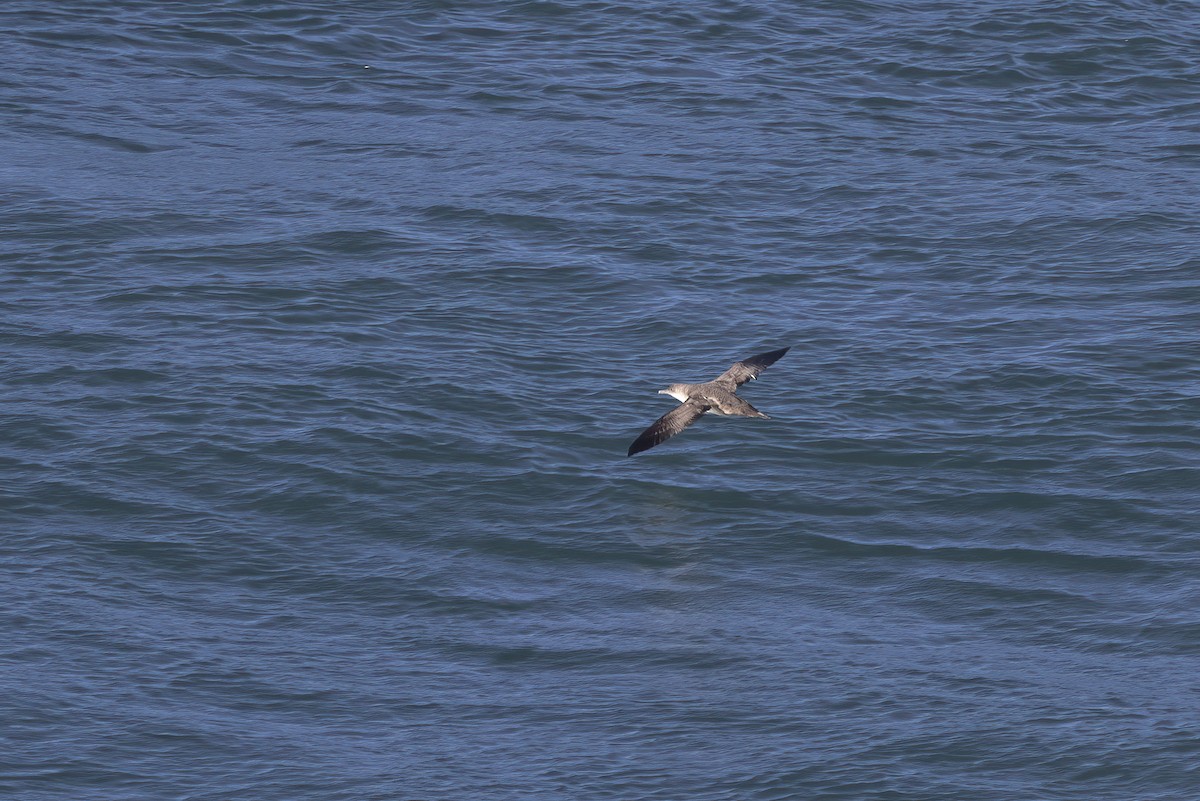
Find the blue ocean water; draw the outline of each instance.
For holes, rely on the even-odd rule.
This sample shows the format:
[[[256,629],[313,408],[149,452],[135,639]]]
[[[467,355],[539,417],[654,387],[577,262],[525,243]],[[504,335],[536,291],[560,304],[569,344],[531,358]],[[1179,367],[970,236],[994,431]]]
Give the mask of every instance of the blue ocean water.
[[[1200,367],[1200,65],[1200,11],[1188,2],[734,2],[145,2],[11,0],[0,7],[7,68],[0,80],[0,523],[0,799],[143,801],[559,800],[1186,801],[1200,788]],[[654,393],[671,382],[708,380],[737,359],[788,345],[793,350],[741,393],[772,420],[703,419],[679,437],[631,459],[627,445],[675,401]]]

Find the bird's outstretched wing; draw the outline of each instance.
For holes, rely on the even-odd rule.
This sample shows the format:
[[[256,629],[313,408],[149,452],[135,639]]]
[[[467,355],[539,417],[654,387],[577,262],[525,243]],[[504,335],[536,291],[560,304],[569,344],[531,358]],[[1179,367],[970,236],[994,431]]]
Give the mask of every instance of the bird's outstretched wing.
[[[630,456],[653,447],[682,431],[702,416],[710,407],[701,401],[690,399],[665,414],[651,425],[631,444],[627,455]]]
[[[735,389],[750,380],[756,379],[761,372],[778,360],[790,350],[790,346],[781,349],[757,355],[747,359],[737,362],[712,382],[730,385]]]

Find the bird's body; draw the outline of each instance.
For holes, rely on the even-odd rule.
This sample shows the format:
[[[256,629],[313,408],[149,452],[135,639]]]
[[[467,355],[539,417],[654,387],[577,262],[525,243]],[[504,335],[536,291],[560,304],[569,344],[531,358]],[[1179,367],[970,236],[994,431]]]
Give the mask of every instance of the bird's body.
[[[790,348],[778,350],[758,355],[736,363],[713,381],[699,384],[673,384],[658,393],[669,395],[682,403],[650,425],[632,444],[627,452],[630,456],[655,446],[678,433],[708,412],[726,415],[766,418],[767,416],[736,395],[738,387],[750,380],[755,380],[761,372],[784,355]]]

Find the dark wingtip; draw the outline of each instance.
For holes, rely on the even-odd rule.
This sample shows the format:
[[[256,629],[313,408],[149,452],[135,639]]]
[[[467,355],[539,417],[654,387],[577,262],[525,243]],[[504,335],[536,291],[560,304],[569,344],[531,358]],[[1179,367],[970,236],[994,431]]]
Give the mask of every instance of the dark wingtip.
[[[650,449],[659,443],[652,438],[646,437],[638,437],[630,446],[626,456],[632,456]]]
[[[751,361],[757,360],[757,363],[766,366],[773,364],[784,356],[791,348],[791,345],[783,348],[763,353],[753,358]]]
[[[639,441],[636,441],[630,445],[627,453],[627,457],[630,457],[634,455],[647,449],[648,448],[643,447],[639,447]]]

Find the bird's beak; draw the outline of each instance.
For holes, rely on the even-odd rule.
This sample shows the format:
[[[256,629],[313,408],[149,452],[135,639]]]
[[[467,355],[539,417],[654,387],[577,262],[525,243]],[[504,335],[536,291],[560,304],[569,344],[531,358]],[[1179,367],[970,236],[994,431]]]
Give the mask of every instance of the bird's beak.
[[[658,392],[657,390],[657,394],[667,394],[667,390],[659,390]]]

